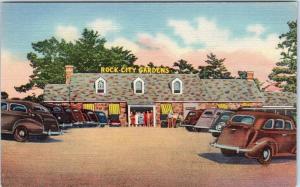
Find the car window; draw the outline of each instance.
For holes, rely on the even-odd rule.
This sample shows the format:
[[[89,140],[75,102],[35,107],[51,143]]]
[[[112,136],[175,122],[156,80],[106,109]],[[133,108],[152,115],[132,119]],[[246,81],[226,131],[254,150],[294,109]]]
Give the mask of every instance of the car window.
[[[292,123],[289,121],[285,121],[285,129],[288,130],[292,130],[293,128]]]
[[[64,110],[67,112],[71,112],[72,111],[68,108]]]
[[[39,112],[48,113],[49,112],[48,109],[44,108],[46,107],[38,106],[37,105],[33,107],[33,111]]]
[[[274,120],[272,119],[270,119],[266,121],[263,127],[263,129],[272,129],[273,128]]]
[[[7,103],[1,103],[1,110],[7,110],[8,108]]]
[[[27,108],[23,105],[19,104],[12,103],[14,104],[10,104],[10,110],[12,111],[27,112]]]
[[[230,117],[231,116],[227,114],[223,114],[220,119],[220,120],[224,121],[228,121]]]
[[[278,120],[275,120],[274,127],[274,129],[283,129],[284,127],[284,121],[280,119],[276,119]]]
[[[218,112],[217,111],[216,115],[220,115],[222,113]]]
[[[213,112],[211,111],[207,111],[203,113],[206,115],[213,115]]]
[[[254,122],[254,117],[245,115],[236,115],[234,116],[233,116],[231,121],[235,123],[242,123],[252,125]]]
[[[61,112],[61,108],[56,106],[54,108],[53,106],[53,111],[56,112]]]

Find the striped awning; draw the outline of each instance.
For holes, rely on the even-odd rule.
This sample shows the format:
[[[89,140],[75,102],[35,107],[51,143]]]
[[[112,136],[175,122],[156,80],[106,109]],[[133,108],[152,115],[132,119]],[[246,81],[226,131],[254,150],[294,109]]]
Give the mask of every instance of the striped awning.
[[[110,115],[115,114],[120,114],[120,105],[118,104],[109,104],[109,113]]]
[[[91,110],[94,111],[95,109],[95,105],[93,104],[83,104],[83,109]]]
[[[161,114],[166,114],[173,113],[172,106],[172,104],[161,104]]]

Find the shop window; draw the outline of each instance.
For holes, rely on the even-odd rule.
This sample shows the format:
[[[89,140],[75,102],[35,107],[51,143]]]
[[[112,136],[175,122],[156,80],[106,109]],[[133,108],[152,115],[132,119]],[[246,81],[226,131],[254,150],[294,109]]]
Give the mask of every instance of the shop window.
[[[172,93],[175,94],[182,94],[182,86],[183,88],[182,81],[179,79],[177,78],[173,80],[172,83]]]
[[[95,85],[96,93],[105,94],[106,92],[106,82],[101,76],[100,78],[96,80]]]
[[[137,78],[134,82],[134,93],[137,94],[144,94],[144,82],[141,78]]]

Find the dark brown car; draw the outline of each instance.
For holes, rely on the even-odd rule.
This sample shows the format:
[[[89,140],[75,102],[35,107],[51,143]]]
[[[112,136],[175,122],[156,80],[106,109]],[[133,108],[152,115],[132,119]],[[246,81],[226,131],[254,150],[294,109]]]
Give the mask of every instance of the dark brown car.
[[[245,156],[249,158],[256,158],[260,164],[269,164],[273,156],[279,156],[296,155],[296,127],[292,117],[272,113],[262,112],[240,111],[233,116],[224,128],[216,142],[211,144],[213,147],[220,148],[222,153],[226,156],[238,153],[245,153]]]
[[[18,100],[1,100],[1,133],[6,134],[13,134],[15,139],[16,140],[22,142],[28,140],[29,136],[33,135],[37,135],[45,138],[49,136],[63,134],[59,127],[56,118],[44,107],[42,105],[31,102]]]
[[[184,120],[181,126],[184,127],[189,131],[193,131],[193,125],[194,127],[204,110],[191,110],[187,115]]]

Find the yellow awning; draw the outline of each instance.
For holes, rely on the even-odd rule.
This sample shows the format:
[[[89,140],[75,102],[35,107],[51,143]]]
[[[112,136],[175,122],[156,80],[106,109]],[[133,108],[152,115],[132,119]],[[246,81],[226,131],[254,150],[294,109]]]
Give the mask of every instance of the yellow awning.
[[[172,106],[172,104],[161,104],[161,114],[166,114],[173,113]]]
[[[120,105],[118,104],[109,104],[109,112],[110,116],[112,114],[120,114]]]
[[[91,110],[94,111],[95,109],[95,105],[93,104],[83,104],[83,109]]]

